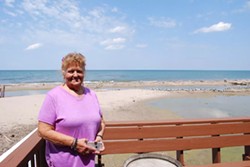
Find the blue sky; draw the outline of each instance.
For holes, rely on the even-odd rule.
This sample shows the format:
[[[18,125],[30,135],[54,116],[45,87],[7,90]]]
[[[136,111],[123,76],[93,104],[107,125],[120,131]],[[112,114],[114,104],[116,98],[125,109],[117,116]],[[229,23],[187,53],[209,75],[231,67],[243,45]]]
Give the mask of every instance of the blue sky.
[[[81,52],[87,57],[87,69],[167,69],[174,70],[178,69],[197,70],[250,70],[250,1],[243,0],[129,0],[27,0],[0,0],[0,70],[31,69],[60,69],[61,60],[64,55],[70,52]]]

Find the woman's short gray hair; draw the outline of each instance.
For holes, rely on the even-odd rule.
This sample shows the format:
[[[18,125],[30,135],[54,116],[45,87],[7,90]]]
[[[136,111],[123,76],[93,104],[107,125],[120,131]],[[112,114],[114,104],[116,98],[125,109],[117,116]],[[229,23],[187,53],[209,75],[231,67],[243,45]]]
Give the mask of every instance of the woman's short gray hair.
[[[63,57],[62,61],[62,65],[61,67],[62,71],[66,71],[67,68],[72,65],[76,65],[83,68],[83,70],[85,70],[86,62],[85,55],[84,57],[81,53],[71,52],[73,53],[69,53],[64,57]]]

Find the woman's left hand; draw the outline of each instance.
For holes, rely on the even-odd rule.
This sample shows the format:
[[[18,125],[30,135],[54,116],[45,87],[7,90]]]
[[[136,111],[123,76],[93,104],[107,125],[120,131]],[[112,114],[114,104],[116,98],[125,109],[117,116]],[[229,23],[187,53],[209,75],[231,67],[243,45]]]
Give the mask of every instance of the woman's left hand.
[[[101,152],[105,150],[105,148],[104,144],[102,138],[103,137],[97,136],[96,136],[95,142],[101,142],[102,144],[102,146],[100,150],[98,151]]]

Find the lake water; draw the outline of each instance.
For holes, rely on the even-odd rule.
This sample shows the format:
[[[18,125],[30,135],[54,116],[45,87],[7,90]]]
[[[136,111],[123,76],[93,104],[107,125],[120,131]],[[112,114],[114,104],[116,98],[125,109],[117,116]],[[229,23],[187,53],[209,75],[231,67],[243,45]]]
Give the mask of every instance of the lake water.
[[[188,97],[184,97],[182,98],[178,97],[174,97],[155,100],[148,103],[151,106],[166,110],[169,110],[184,118],[210,118],[233,117],[241,117],[250,116],[250,96],[224,96],[198,97],[194,97],[190,96]]]
[[[90,82],[115,82],[120,81],[124,82],[133,81],[175,81],[182,80],[180,81],[191,80],[224,80],[228,79],[229,80],[250,79],[250,71],[220,71],[212,70],[214,71],[198,70],[87,70],[86,73],[85,81]],[[0,84],[9,84],[32,83],[47,83],[62,82],[63,78],[60,70],[0,70]]]

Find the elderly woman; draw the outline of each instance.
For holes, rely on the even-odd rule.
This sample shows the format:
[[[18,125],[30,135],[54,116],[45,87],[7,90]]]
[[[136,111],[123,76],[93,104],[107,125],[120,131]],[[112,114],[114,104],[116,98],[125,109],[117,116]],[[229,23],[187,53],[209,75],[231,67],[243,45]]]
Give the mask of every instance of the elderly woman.
[[[38,120],[39,120],[38,127],[38,131],[40,136],[46,139],[46,160],[49,167],[95,167],[95,154],[97,154],[104,150],[104,146],[99,150],[87,144],[91,141],[102,143],[102,137],[105,125],[104,122],[96,94],[91,90],[83,86],[83,82],[85,73],[85,57],[79,53],[70,53],[64,57],[62,61],[62,71],[64,79],[64,83],[61,85],[56,87],[48,92],[39,113]]]

